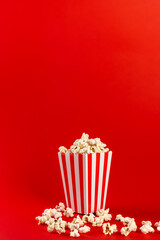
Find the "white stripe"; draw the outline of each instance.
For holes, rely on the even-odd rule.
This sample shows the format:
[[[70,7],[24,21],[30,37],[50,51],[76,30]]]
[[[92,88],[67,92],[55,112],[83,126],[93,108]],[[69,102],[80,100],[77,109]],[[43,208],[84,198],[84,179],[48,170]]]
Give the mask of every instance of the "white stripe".
[[[95,198],[95,180],[96,166],[96,153],[93,153],[92,156],[92,176],[91,191],[91,211],[93,214],[94,210]]]
[[[63,185],[65,196],[67,207],[69,206],[68,201],[68,199],[67,194],[65,181],[64,174],[63,166],[62,161],[62,157],[60,152],[58,152],[58,154],[60,166],[61,173]]]
[[[80,185],[79,170],[79,163],[78,154],[74,154],[74,167],[75,173],[76,189],[77,205],[78,214],[79,213],[81,213],[81,204],[80,189]]]
[[[99,174],[99,178],[98,191],[98,195],[97,206],[97,210],[101,209],[100,208],[101,200],[102,184],[103,173],[104,165],[104,153],[100,153],[100,159]]]
[[[105,186],[104,198],[103,205],[103,210],[105,207],[106,199],[107,195],[108,183],[110,170],[111,162],[112,155],[112,151],[109,151],[108,156],[107,171],[106,179]]]
[[[87,214],[88,214],[88,156],[87,154],[83,154],[83,181],[84,197],[84,213]]]
[[[69,188],[71,203],[71,207],[73,210],[74,211],[75,211],[74,202],[73,193],[72,178],[71,172],[70,159],[70,154],[68,153],[64,154],[66,155],[66,162],[67,170],[68,178]]]

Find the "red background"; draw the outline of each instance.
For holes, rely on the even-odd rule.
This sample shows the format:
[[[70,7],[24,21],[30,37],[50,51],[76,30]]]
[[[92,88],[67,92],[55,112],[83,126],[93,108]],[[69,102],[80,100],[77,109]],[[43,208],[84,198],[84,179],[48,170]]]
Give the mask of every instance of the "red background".
[[[89,133],[91,137],[100,137],[113,152],[107,203],[112,212],[141,217],[144,221],[144,216],[149,219],[155,218],[159,221],[160,211],[159,173],[160,165],[159,138],[160,134],[160,5],[159,0],[111,1],[7,1],[1,1],[0,8],[0,162],[0,239],[38,239],[62,238],[62,236],[47,233],[44,228],[37,227],[34,218],[42,212],[46,207],[52,207],[64,198],[57,156],[58,147],[62,145],[69,147],[75,139],[79,138],[83,132]],[[104,238],[102,234],[98,237]]]

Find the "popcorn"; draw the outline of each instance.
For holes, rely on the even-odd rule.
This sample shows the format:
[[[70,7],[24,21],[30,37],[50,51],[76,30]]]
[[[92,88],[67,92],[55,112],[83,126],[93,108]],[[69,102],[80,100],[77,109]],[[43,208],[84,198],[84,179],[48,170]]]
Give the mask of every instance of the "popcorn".
[[[74,215],[73,214],[73,210],[71,208],[67,207],[63,214],[67,217],[73,217]]]
[[[116,216],[115,220],[123,222],[124,218],[121,214],[120,214],[116,215]]]
[[[63,218],[60,218],[55,222],[54,227],[58,234],[59,233],[60,234],[65,232],[66,222],[61,219]]]
[[[79,228],[79,224],[77,223],[70,222],[72,223],[68,222],[68,227],[72,232],[75,228],[76,229],[78,230]]]
[[[80,227],[84,225],[84,224],[83,220],[79,217],[79,214],[77,217],[73,219],[72,223],[77,224],[79,224]]]
[[[53,218],[51,218],[47,221],[46,222],[47,225],[53,225],[51,224],[55,223],[55,219]]]
[[[48,220],[47,216],[39,216],[35,218],[37,219],[36,220],[40,221],[38,223],[38,225],[46,223],[47,219]]]
[[[99,217],[95,217],[95,220],[92,224],[92,226],[97,226],[98,227],[102,226],[102,225],[104,221],[103,217],[101,216]]]
[[[103,232],[106,236],[108,233],[110,235],[114,233],[115,232],[117,232],[117,228],[116,224],[110,225],[110,223],[104,223],[103,226]]]
[[[103,209],[97,210],[96,213],[97,216],[103,216],[104,214],[108,214],[109,212],[109,208],[105,210]]]
[[[58,206],[57,204],[56,207],[57,211],[65,211],[65,206],[61,201]]]
[[[69,153],[84,154],[97,153],[106,152],[110,150],[107,147],[106,149],[106,144],[102,143],[100,139],[101,138],[90,139],[88,134],[83,133],[81,139],[77,139],[70,148],[71,149],[68,149],[63,146],[59,147],[59,151],[64,153],[69,152]]]
[[[108,221],[112,219],[112,215],[110,214],[106,214],[108,213],[105,214],[102,216],[104,220],[104,221]]]
[[[74,229],[74,230],[70,232],[70,236],[73,237],[79,237],[81,235],[79,234],[77,229]]]
[[[60,146],[62,147],[59,147],[59,151],[65,153],[67,152],[67,148],[64,147],[64,146]]]
[[[89,227],[85,225],[84,227],[79,228],[79,232],[82,233],[86,233],[90,231],[90,227]]]
[[[88,217],[90,216],[84,215],[82,218],[82,219],[84,223],[88,223]]]
[[[42,214],[43,216],[47,216],[48,219],[54,216],[56,216],[54,215],[58,212],[57,211],[54,207],[53,209],[49,208],[51,209],[45,209],[43,213]]]
[[[154,226],[157,227],[157,230],[160,231],[160,221],[158,222],[156,222]]]
[[[143,224],[140,228],[141,232],[145,234],[152,232],[152,233],[156,231],[151,227],[150,223],[143,223],[145,224],[141,223]],[[144,221],[143,220],[143,222],[144,222]]]
[[[47,231],[49,232],[53,232],[55,228],[54,224],[55,226],[54,221],[52,224],[48,224]]]
[[[129,222],[128,225],[130,231],[137,231],[137,226],[133,217]]]
[[[146,224],[150,226],[152,226],[152,225],[151,221],[142,221],[142,225],[146,225]]]
[[[57,219],[62,216],[62,213],[60,212],[56,212],[54,216],[55,219]]]
[[[88,221],[89,223],[93,223],[95,218],[94,214],[90,213],[88,217]]]
[[[131,231],[130,231],[129,227],[122,227],[121,230],[121,235],[128,236]]]

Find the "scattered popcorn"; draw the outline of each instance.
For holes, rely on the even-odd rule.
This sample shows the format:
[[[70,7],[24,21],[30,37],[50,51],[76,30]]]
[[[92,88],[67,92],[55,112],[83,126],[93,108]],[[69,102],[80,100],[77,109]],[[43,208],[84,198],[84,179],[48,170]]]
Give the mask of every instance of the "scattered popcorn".
[[[129,222],[127,226],[128,226],[130,231],[137,231],[137,226],[133,217]]]
[[[84,224],[83,220],[79,217],[79,214],[77,217],[73,219],[72,223],[77,224],[79,224],[80,227],[84,225]]]
[[[88,217],[88,221],[89,223],[93,223],[95,218],[95,215],[91,213],[90,213]]]
[[[130,231],[129,227],[122,227],[121,230],[121,235],[128,236],[131,231]]]
[[[145,224],[141,226],[140,229],[142,233],[146,234],[152,232],[152,233],[156,231],[148,224]]]
[[[48,224],[47,231],[49,232],[53,232],[55,228],[54,226],[54,222],[53,224]]]
[[[59,205],[56,206],[57,211],[65,211],[65,205],[61,202],[60,201]]]
[[[55,219],[57,219],[61,217],[62,217],[62,213],[57,211],[54,216]]]
[[[57,233],[59,233],[60,234],[65,232],[66,222],[61,219],[63,218],[60,218],[55,222],[54,227],[56,229]]]
[[[95,219],[93,223],[92,222],[92,226],[97,226],[98,227],[102,226],[102,225],[104,221],[103,217],[101,216],[99,217],[95,217]]]
[[[152,225],[151,221],[142,221],[142,225],[146,225],[146,224],[150,226],[152,226]]]
[[[64,212],[64,215],[67,217],[73,217],[74,215],[73,214],[73,210],[70,208],[68,206]]]
[[[70,232],[70,236],[73,237],[79,237],[81,235],[79,234],[77,229],[74,229],[74,230]]]
[[[45,209],[43,213],[42,214],[43,216],[47,216],[48,219],[54,216],[56,216],[54,215],[58,212],[57,211],[54,207],[53,209],[49,208],[51,209]]]
[[[46,223],[48,219],[47,216],[38,216],[37,218],[36,216],[36,220],[40,221],[38,223],[38,225]]]
[[[106,236],[108,233],[110,235],[114,233],[115,232],[117,232],[117,228],[116,224],[110,225],[110,223],[104,223],[103,226],[103,232]]]
[[[89,227],[85,225],[84,227],[80,227],[79,230],[80,233],[86,233],[90,231],[90,227]]]
[[[68,222],[68,227],[72,232],[75,228],[76,229],[78,230],[79,228],[79,224],[78,223],[74,223],[70,222],[72,223]]]
[[[96,213],[97,216],[103,216],[104,214],[108,214],[109,212],[109,208],[105,210],[103,209],[97,210]]]
[[[120,221],[122,222],[124,219],[124,217],[120,214],[116,215],[116,216],[115,220]]]
[[[112,219],[112,215],[110,214],[106,214],[108,213],[105,214],[102,216],[105,222],[106,221],[110,221]]]
[[[157,227],[157,230],[160,231],[160,221],[155,223],[155,227]]]
[[[126,225],[133,219],[129,217],[124,217],[122,221],[124,224],[125,225]]]
[[[90,139],[88,134],[83,133],[81,139],[77,139],[70,148],[71,149],[68,149],[63,146],[59,147],[59,151],[65,153],[67,152],[81,154],[86,154],[95,153],[108,152],[109,150],[110,149],[106,148],[106,144],[102,143],[100,139],[101,138]]]
[[[51,218],[47,221],[46,222],[47,225],[53,225],[51,224],[55,223],[55,219],[53,218]]]
[[[84,223],[88,223],[88,220],[89,216],[85,215],[82,217],[82,219]]]

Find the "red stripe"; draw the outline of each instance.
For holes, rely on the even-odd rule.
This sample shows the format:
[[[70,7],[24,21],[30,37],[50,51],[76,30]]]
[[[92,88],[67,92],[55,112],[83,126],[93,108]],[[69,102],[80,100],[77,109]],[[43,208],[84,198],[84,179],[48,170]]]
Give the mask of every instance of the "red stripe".
[[[105,184],[107,172],[108,158],[108,152],[105,152],[104,155],[104,168],[103,172],[102,185],[102,192],[101,201],[101,205],[100,206],[102,210],[103,207],[104,198]]]
[[[76,187],[75,180],[76,182],[75,178],[75,174],[74,161],[74,155],[72,152],[70,155],[71,172],[72,178],[73,192],[74,203],[75,209],[76,214],[78,210],[77,209],[77,202],[76,191]]]
[[[94,212],[96,212],[97,208],[98,194],[98,188],[99,178],[99,174],[100,160],[100,153],[96,153],[96,170],[95,185],[95,201]]]
[[[67,173],[66,162],[65,158],[66,158],[64,153],[61,153],[62,158],[62,162],[64,171],[64,176],[65,180],[66,188],[67,193],[68,201],[69,206],[67,207],[71,207],[70,193],[69,190],[68,176]]]
[[[91,211],[91,184],[92,170],[92,154],[88,154],[88,213],[92,212]]]
[[[84,213],[84,197],[83,182],[83,155],[81,154],[79,154],[79,167],[80,181],[80,190],[81,204],[81,212]]]

